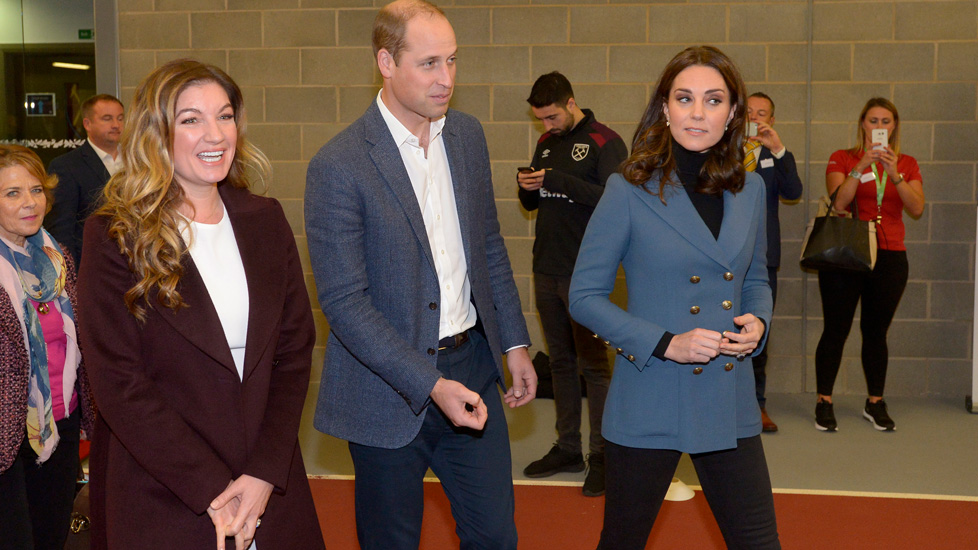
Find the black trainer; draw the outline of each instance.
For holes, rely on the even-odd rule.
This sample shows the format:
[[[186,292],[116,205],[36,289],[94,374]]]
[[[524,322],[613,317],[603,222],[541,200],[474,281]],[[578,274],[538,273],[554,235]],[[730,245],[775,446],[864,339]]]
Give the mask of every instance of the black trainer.
[[[584,470],[585,468],[582,452],[571,452],[560,449],[556,443],[547,454],[542,458],[531,463],[525,468],[523,472],[526,477],[533,478],[547,477],[562,472],[580,472]]]
[[[864,412],[862,416],[872,423],[875,429],[881,431],[895,431],[895,423],[888,414],[886,402],[882,399],[876,403],[872,403],[867,398]]]
[[[830,432],[835,432],[837,429],[837,422],[835,417],[832,403],[824,401],[819,401],[816,403],[815,414],[815,426],[818,430]]]
[[[588,455],[587,464],[587,472],[584,484],[582,490],[583,495],[589,497],[596,497],[605,494],[605,465],[603,453],[592,453]]]

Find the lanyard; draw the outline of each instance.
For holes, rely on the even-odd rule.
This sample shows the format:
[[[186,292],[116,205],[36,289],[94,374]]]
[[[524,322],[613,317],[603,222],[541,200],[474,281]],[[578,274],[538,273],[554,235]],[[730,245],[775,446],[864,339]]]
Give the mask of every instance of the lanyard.
[[[871,166],[875,181],[877,192],[877,200],[878,212],[876,220],[878,224],[881,223],[882,216],[881,213],[881,208],[887,180],[887,174],[884,169],[881,179],[875,162]]]

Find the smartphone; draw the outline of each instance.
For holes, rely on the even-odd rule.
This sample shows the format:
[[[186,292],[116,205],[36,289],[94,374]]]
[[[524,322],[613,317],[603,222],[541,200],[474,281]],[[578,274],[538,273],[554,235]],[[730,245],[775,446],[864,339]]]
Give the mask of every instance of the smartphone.
[[[518,172],[524,173],[525,172],[533,172],[535,171],[533,167],[527,166],[523,166],[525,167],[519,167],[517,168]]]
[[[888,130],[884,128],[882,129],[873,129],[871,135],[871,140],[874,145],[872,149],[884,149],[888,144]]]
[[[756,137],[758,134],[758,126],[756,122],[748,122],[747,131],[747,137]]]

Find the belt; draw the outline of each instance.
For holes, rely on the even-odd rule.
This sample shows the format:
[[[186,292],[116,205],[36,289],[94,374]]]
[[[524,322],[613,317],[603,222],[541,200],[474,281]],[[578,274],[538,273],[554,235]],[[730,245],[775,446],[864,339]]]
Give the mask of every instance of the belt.
[[[457,348],[466,343],[469,339],[468,329],[458,334],[440,339],[438,346],[439,351],[449,349]]]

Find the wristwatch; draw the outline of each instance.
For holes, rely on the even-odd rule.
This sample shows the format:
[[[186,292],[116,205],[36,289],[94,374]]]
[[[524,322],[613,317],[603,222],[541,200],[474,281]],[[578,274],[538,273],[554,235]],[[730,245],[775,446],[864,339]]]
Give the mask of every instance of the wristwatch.
[[[858,180],[860,180],[862,173],[857,170],[855,168],[849,172],[848,176],[854,178]]]

